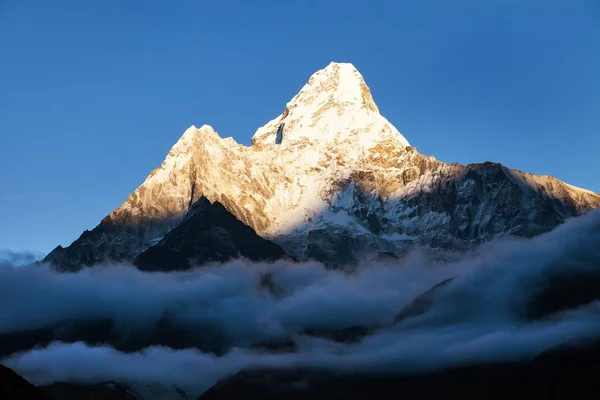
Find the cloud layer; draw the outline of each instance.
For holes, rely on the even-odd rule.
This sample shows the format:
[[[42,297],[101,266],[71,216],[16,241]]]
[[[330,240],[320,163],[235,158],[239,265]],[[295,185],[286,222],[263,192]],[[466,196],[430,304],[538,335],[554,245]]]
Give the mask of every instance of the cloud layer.
[[[4,250],[0,249],[0,268],[7,267],[16,267],[28,265],[43,257],[40,255],[32,252],[26,251],[22,251]]]
[[[599,277],[600,270],[600,211],[569,221],[552,232],[533,239],[505,239],[489,243],[453,262],[433,262],[426,250],[416,250],[400,261],[362,266],[352,274],[327,270],[318,264],[254,264],[242,261],[176,273],[142,273],[128,266],[107,266],[88,269],[76,274],[55,274],[46,267],[0,268],[0,335],[11,335],[43,329],[63,329],[65,324],[110,320],[121,337],[138,338],[146,336],[167,319],[183,337],[201,338],[212,337],[217,355],[191,348],[181,349],[153,346],[131,353],[120,352],[107,345],[92,346],[82,343],[53,343],[47,346],[9,355],[2,362],[39,384],[61,381],[137,380],[160,382],[204,389],[219,379],[248,366],[314,366],[338,370],[426,371],[447,366],[472,363],[531,359],[546,349],[566,343],[586,341],[600,337],[600,304],[589,299],[582,306],[532,319],[527,310],[544,289],[572,276]],[[342,343],[303,334],[307,328],[334,331],[357,326],[370,327],[370,333],[358,343]],[[394,319],[401,309],[439,282],[452,277],[459,277],[435,291],[430,305],[420,314],[394,323]],[[294,340],[296,351],[269,353],[251,347],[254,343],[279,339]]]

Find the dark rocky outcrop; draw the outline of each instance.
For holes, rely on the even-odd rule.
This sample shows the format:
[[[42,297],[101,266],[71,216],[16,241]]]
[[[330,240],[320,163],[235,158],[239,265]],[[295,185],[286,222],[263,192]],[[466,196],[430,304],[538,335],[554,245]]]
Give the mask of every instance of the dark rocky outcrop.
[[[228,211],[218,202],[211,203],[203,196],[192,207],[181,223],[167,234],[159,243],[148,248],[135,259],[134,263],[139,269],[147,271],[163,271],[184,270],[194,266],[215,262],[225,262],[232,259],[242,257],[254,261],[273,261],[287,256],[281,247],[257,235],[254,230],[239,220]]]
[[[403,308],[396,316],[393,323],[398,323],[408,318],[424,314],[430,308],[434,301],[436,296],[440,290],[452,282],[457,277],[453,277],[445,280],[433,286],[433,287],[417,297],[410,303]]]
[[[541,398],[548,399],[587,398],[600,390],[600,344],[577,348],[568,346],[546,351],[533,360],[518,363],[488,364],[449,368],[438,372],[409,375],[385,373],[336,373],[329,371],[309,369],[281,370],[247,370],[219,383],[199,397],[198,400],[228,399],[242,398],[247,399],[308,399],[315,400],[336,398],[361,400],[386,399],[425,399],[448,398],[475,399]]]
[[[553,274],[547,276],[541,277],[542,281],[540,287],[530,298],[526,305],[524,312],[524,316],[528,319],[538,319],[550,317],[551,315],[559,312],[584,306],[594,301],[600,300],[600,269],[585,272]]]
[[[31,384],[31,383],[11,369],[0,364],[0,400],[52,400],[51,398],[45,395],[43,391]]]

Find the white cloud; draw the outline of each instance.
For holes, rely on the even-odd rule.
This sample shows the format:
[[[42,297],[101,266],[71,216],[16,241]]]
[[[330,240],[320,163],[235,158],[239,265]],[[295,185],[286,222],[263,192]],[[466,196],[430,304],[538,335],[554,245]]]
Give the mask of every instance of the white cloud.
[[[77,274],[56,274],[44,267],[0,269],[0,334],[47,327],[65,321],[111,319],[131,335],[148,333],[166,315],[184,332],[194,335],[205,335],[207,329],[218,331],[230,351],[220,357],[191,349],[177,350],[155,346],[136,353],[121,353],[109,347],[91,347],[81,343],[58,343],[7,357],[2,361],[36,383],[71,380],[147,380],[203,388],[247,366],[289,366],[306,365],[340,369],[424,370],[479,361],[529,360],[550,347],[571,341],[581,341],[600,336],[600,304],[596,302],[544,319],[532,321],[524,317],[523,310],[549,277],[565,274],[600,273],[600,210],[568,222],[551,232],[533,239],[506,239],[487,244],[455,261],[443,264],[430,262],[417,251],[396,264],[365,265],[352,274],[327,270],[317,264],[254,264],[243,261],[178,273],[142,273],[128,266],[110,266],[87,269]],[[299,335],[306,327],[340,329],[359,325],[378,327],[360,343],[344,344]],[[454,276],[460,276],[439,291],[430,309],[425,314],[391,325],[397,313],[417,296],[441,281]],[[267,354],[249,350],[249,344],[274,337],[293,337],[298,347],[297,353]],[[260,285],[261,277],[271,272],[276,296]]]

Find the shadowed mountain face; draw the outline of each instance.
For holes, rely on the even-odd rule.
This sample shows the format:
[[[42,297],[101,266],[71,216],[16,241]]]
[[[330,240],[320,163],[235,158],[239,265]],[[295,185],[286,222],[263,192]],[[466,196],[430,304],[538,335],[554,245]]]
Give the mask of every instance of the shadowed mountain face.
[[[36,387],[12,370],[0,364],[0,399],[5,400],[160,400],[192,400],[183,390],[170,385],[150,384],[127,384],[115,382],[105,382],[93,384],[82,384],[61,382],[43,386]]]
[[[103,383],[93,384],[56,383],[39,388],[47,395],[49,400],[190,400],[193,399],[182,390],[170,385],[148,384],[140,384],[134,385],[108,381]]]
[[[70,383],[56,383],[42,388],[43,392],[51,399],[56,400],[93,400],[97,399],[110,400],[138,400],[132,394],[127,391],[126,387],[119,384],[111,383],[85,385]]]
[[[588,347],[553,349],[542,354],[532,361],[519,363],[457,367],[434,373],[413,375],[373,374],[341,374],[318,370],[301,369],[291,370],[258,370],[244,371],[229,379],[219,383],[198,398],[198,400],[229,399],[241,398],[248,399],[309,399],[313,400],[337,398],[342,399],[431,399],[435,398],[490,399],[504,399],[516,397],[553,399],[584,398],[600,390],[600,346],[596,344]]]
[[[596,343],[581,347],[564,346],[548,350],[529,361],[490,365],[485,364],[450,368],[437,372],[411,375],[401,374],[337,373],[315,369],[245,370],[218,383],[200,396],[197,400],[228,399],[351,399],[428,399],[448,396],[469,399],[504,399],[513,397],[517,394],[532,398],[562,399],[567,398],[587,398],[600,390],[600,346]],[[106,382],[94,384],[60,383],[36,387],[10,369],[0,365],[0,399],[5,400],[79,400],[83,399],[146,400],[161,399],[183,400],[194,399],[182,390],[170,385],[148,384],[133,385],[116,382]]]
[[[529,361],[489,365],[484,364],[450,368],[437,372],[412,375],[408,374],[336,373],[324,370],[302,368],[277,370],[269,369],[243,371],[218,383],[200,396],[197,400],[228,399],[339,399],[427,399],[451,396],[469,399],[504,399],[513,397],[517,394],[532,398],[562,399],[567,398],[586,398],[600,390],[600,346],[596,343],[581,347],[564,346],[548,350]],[[161,399],[183,400],[194,399],[176,386],[155,384],[128,384],[116,382],[105,382],[94,384],[60,383],[36,387],[10,369],[0,365],[0,398],[4,400],[80,400],[84,399],[145,400]]]
[[[43,391],[36,387],[12,370],[0,364],[0,399],[5,400],[52,400],[51,398],[46,396]]]
[[[258,236],[254,230],[237,219],[218,202],[212,204],[203,196],[192,207],[181,223],[167,234],[158,244],[152,246],[136,257],[134,263],[140,270],[155,271],[185,270],[194,265],[200,265],[212,262],[224,262],[234,258],[244,257],[253,261],[271,261],[283,258],[287,256],[281,247]]]
[[[444,163],[419,153],[380,113],[362,76],[351,64],[332,63],[312,76],[300,91],[285,107],[283,113],[256,131],[252,146],[245,147],[228,138],[222,139],[210,126],[190,127],[173,147],[159,168],[155,169],[121,206],[114,210],[93,231],[86,231],[69,248],[58,247],[45,258],[59,269],[73,270],[107,260],[132,260],[160,240],[183,221],[193,204],[202,197],[219,202],[238,219],[255,230],[257,234],[280,245],[289,254],[300,260],[316,259],[336,268],[354,264],[366,253],[400,254],[415,244],[454,249],[463,249],[491,239],[507,235],[532,236],[548,231],[570,217],[579,215],[600,205],[600,195],[574,187],[548,176],[537,176],[489,162],[464,166]]]

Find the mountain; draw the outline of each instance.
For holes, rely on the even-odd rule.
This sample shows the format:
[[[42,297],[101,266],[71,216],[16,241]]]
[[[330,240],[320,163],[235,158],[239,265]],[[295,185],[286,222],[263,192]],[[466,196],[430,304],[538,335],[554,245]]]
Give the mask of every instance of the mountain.
[[[0,398],[3,400],[52,400],[44,394],[43,391],[37,388],[24,378],[11,369],[0,364]]]
[[[143,383],[139,382],[133,383],[106,382],[91,384],[82,384],[61,382],[43,386],[35,386],[11,369],[0,364],[0,399],[5,400],[122,400],[190,400],[194,398],[175,386],[156,383]]]
[[[48,396],[48,400],[153,400],[192,400],[193,398],[184,391],[172,385],[164,385],[156,383],[128,383],[107,381],[106,382],[91,384],[82,384],[62,382],[39,387]]]
[[[600,345],[596,342],[581,346],[561,346],[544,351],[532,360],[521,362],[459,366],[436,372],[416,374],[391,374],[335,373],[325,370],[303,368],[274,370],[270,369],[255,369],[243,370],[232,377],[224,379],[199,396],[193,396],[172,385],[152,383],[140,383],[104,382],[91,384],[59,383],[36,387],[10,369],[0,365],[0,399],[5,400],[76,400],[84,399],[143,400],[187,400],[238,399],[318,399],[341,398],[364,399],[394,399],[398,398],[425,399],[452,396],[467,399],[507,399],[517,394],[532,398],[585,398],[600,390],[600,371],[597,367],[600,357]]]
[[[429,373],[414,374],[382,373],[335,373],[331,371],[305,368],[265,369],[244,370],[230,378],[225,379],[200,396],[197,400],[236,399],[308,399],[315,400],[336,398],[361,400],[374,399],[426,399],[454,397],[464,399],[504,399],[516,397],[558,399],[588,397],[588,393],[594,393],[600,390],[600,371],[597,367],[600,360],[600,346],[597,342],[583,346],[565,346],[545,351],[534,359],[521,362],[459,366]]]
[[[590,191],[574,187],[549,176],[538,176],[489,162],[468,165],[448,164],[419,153],[381,114],[362,76],[350,63],[332,63],[311,76],[300,92],[289,101],[281,114],[256,131],[249,147],[238,144],[231,138],[221,138],[210,126],[190,127],[168,153],[167,157],[125,201],[90,231],[86,231],[68,248],[58,246],[44,260],[63,270],[74,270],[106,260],[133,260],[179,225],[201,196],[221,204],[238,219],[255,230],[258,235],[279,245],[289,254],[300,260],[315,259],[336,267],[355,264],[367,253],[398,254],[415,245],[457,249],[468,248],[488,240],[507,235],[532,236],[548,231],[570,217],[581,214],[600,205],[600,196]]]
[[[191,208],[179,225],[166,234],[160,242],[155,245],[151,246],[135,258],[134,264],[141,270],[156,270],[160,271],[183,270],[187,269],[194,265],[200,265],[212,262],[224,262],[234,258],[244,257],[254,261],[273,261],[287,256],[281,247],[258,236],[254,230],[240,221],[223,207],[218,201],[212,204],[205,197],[201,197]]]

